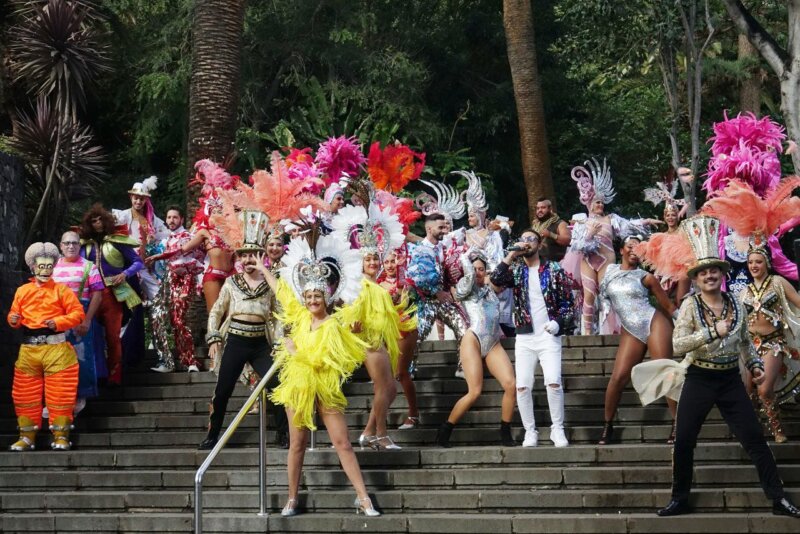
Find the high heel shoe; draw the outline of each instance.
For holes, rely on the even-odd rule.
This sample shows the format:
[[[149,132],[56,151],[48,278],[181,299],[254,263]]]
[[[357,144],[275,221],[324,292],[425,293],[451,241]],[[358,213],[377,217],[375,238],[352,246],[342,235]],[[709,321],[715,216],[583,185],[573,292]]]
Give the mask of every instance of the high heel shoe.
[[[397,428],[400,430],[413,429],[418,427],[421,421],[421,417],[418,415],[416,416],[408,416],[402,424]]]
[[[298,511],[297,510],[297,499],[293,498],[289,498],[281,512],[281,516],[286,517],[291,517],[297,515]]]
[[[610,444],[613,438],[614,428],[612,422],[605,422],[600,440],[598,442],[599,445],[606,445]]]
[[[377,450],[401,450],[402,448],[394,443],[392,439],[388,436],[376,436],[369,446],[373,446]]]
[[[382,514],[374,508],[370,498],[366,497],[364,498],[356,498],[354,504],[356,508],[356,515],[363,513],[366,517],[377,517]]]
[[[376,440],[376,436],[371,436],[364,434],[359,436],[358,442],[361,450],[365,450],[365,448],[377,449],[377,446],[375,444]]]

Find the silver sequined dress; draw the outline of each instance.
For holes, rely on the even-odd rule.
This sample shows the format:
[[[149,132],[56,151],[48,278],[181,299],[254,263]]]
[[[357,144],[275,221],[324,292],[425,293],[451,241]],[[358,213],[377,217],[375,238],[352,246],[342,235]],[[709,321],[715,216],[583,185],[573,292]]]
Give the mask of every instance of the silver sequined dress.
[[[600,285],[599,295],[603,311],[607,312],[609,306],[617,314],[624,329],[639,340],[646,344],[649,337],[651,322],[656,310],[649,302],[649,290],[641,283],[647,272],[639,268],[631,270],[622,270],[619,264],[613,264],[608,266],[606,273]]]
[[[490,350],[499,342],[501,336],[500,321],[500,302],[496,294],[490,285],[478,286],[475,282],[475,272],[472,264],[469,260],[467,254],[463,254],[460,259],[464,274],[455,287],[456,299],[460,300],[468,316],[469,322],[468,330],[473,332],[478,339],[480,345],[481,357],[485,358]]]

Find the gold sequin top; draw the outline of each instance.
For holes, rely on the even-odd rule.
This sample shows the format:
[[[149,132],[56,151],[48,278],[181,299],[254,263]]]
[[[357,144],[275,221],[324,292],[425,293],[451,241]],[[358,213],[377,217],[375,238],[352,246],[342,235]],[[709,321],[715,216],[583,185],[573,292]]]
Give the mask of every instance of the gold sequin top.
[[[722,339],[717,335],[714,324],[709,322],[705,316],[699,294],[685,299],[680,308],[673,334],[673,346],[675,356],[688,356],[693,359],[692,364],[702,368],[717,370],[726,370],[736,368],[741,357],[747,368],[759,367],[763,369],[763,362],[758,356],[746,327],[746,317],[743,306],[737,298],[730,294],[725,294],[733,319],[728,335]]]
[[[272,294],[266,281],[262,281],[260,285],[254,289],[250,289],[242,273],[230,276],[224,283],[219,296],[217,300],[209,313],[208,322],[208,332],[206,338],[208,344],[218,341],[222,341],[226,334],[232,317],[238,315],[247,315],[260,316],[266,324],[272,317],[272,311],[271,300]],[[267,336],[271,339],[271,332],[267,328]]]

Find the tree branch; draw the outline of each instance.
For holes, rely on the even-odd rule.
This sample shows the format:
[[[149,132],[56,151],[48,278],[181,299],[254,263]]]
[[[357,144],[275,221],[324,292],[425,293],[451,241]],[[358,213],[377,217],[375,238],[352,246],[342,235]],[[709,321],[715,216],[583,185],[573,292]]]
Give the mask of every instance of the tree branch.
[[[782,77],[791,59],[789,55],[752,15],[742,3],[741,0],[723,0],[730,17],[740,33],[747,35],[748,39],[770,66],[777,76]],[[792,0],[789,7],[790,14],[794,11],[793,6],[799,2]]]

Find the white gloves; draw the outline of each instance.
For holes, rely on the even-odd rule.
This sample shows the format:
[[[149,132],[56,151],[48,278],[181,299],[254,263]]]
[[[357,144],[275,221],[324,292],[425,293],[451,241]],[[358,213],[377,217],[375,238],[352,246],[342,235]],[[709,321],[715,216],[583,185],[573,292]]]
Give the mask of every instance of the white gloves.
[[[543,327],[546,332],[552,335],[556,335],[559,333],[560,329],[559,324],[554,320],[549,320]]]

